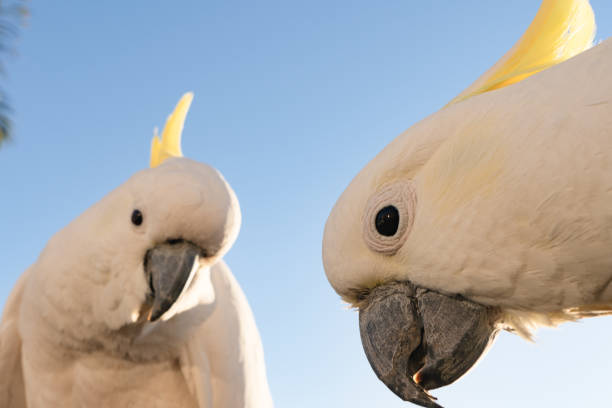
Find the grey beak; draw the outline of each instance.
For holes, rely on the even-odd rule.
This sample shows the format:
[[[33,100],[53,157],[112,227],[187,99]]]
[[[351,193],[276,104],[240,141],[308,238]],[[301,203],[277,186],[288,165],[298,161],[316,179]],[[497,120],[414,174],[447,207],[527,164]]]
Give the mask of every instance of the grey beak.
[[[472,302],[460,297],[450,297],[438,293],[417,288],[408,282],[394,282],[374,288],[359,311],[359,321],[362,343],[369,362],[377,376],[397,395],[404,400],[429,408],[442,408],[427,391],[450,384],[468,371],[485,351],[497,332],[495,321],[499,314],[497,310]]]
[[[158,245],[146,252],[144,264],[145,271],[151,292],[148,297],[151,308],[147,320],[156,321],[175,303],[195,272],[198,257],[204,254],[202,249],[192,243],[181,240],[172,240],[166,243]]]

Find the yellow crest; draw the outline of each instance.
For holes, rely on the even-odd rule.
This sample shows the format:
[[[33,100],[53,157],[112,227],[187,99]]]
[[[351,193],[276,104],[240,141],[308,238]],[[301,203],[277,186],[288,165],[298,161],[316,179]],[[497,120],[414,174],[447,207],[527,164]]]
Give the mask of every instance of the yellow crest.
[[[181,144],[181,136],[187,114],[193,98],[193,92],[188,92],[183,95],[177,104],[173,112],[169,115],[161,135],[161,140],[158,134],[157,128],[155,128],[151,149],[150,168],[158,166],[170,157],[182,157]]]
[[[596,28],[594,14],[588,0],[543,0],[538,13],[526,31],[516,44],[493,66],[465,90],[452,100],[448,105],[456,103],[475,95],[507,86],[520,81],[536,73],[566,60],[584,51],[592,46]]]

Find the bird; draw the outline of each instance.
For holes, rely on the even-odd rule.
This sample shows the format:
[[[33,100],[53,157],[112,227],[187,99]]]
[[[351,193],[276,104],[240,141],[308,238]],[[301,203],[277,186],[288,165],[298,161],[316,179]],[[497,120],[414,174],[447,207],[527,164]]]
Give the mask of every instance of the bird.
[[[0,406],[13,408],[62,407],[118,407],[271,408],[273,404],[268,385],[260,336],[246,297],[223,258],[236,239],[241,224],[241,213],[236,195],[220,172],[211,166],[183,157],[180,144],[185,119],[193,98],[193,93],[185,93],[168,119],[160,139],[156,129],[152,144],[150,168],[139,171],[51,237],[37,259],[21,276],[9,296],[0,322]]]
[[[430,390],[451,384],[468,371],[488,350],[500,330],[507,330],[530,340],[536,328],[612,313],[612,74],[612,40],[593,45],[596,19],[588,0],[543,0],[537,14],[523,36],[498,62],[450,102],[397,137],[357,174],[336,202],[326,222],[322,241],[322,258],[327,279],[340,297],[359,312],[360,337],[367,359],[378,378],[401,399],[426,407],[440,407]]]

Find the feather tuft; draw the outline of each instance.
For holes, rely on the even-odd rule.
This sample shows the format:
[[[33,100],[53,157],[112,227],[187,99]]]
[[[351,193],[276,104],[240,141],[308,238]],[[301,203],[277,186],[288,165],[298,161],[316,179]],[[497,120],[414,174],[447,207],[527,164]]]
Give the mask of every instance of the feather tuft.
[[[531,24],[516,44],[492,67],[447,105],[452,105],[476,95],[504,87],[520,81],[536,73],[560,63],[592,47],[596,29],[594,14],[588,0],[543,0],[539,10]]]
[[[151,148],[151,152],[150,167],[153,168],[161,164],[167,159],[171,157],[182,157],[181,144],[181,136],[183,129],[185,120],[190,106],[193,99],[193,92],[187,92],[180,99],[171,115],[168,117],[160,138],[158,134],[157,128],[155,128]]]

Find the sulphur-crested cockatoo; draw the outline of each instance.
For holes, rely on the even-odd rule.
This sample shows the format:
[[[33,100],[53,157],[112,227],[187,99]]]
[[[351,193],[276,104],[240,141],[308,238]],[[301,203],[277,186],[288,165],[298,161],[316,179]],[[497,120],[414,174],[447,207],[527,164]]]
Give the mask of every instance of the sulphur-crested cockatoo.
[[[501,327],[529,337],[533,328],[612,311],[612,40],[591,48],[595,27],[593,13],[587,0],[544,0],[537,15],[521,39],[501,60],[447,106],[406,131],[379,153],[354,179],[336,203],[326,223],[323,242],[323,260],[328,280],[339,295],[358,309],[362,343],[371,366],[379,378],[401,398],[428,407],[438,407],[427,391],[454,382],[476,362]]]
[[[237,237],[241,219],[238,202],[233,191],[218,171],[207,165],[181,157],[180,136],[193,94],[187,93],[179,102],[173,114],[169,116],[161,140],[154,136],[150,169],[140,171],[52,237],[36,262],[22,275],[6,303],[0,327],[0,407],[22,408],[65,407],[188,407],[208,408],[271,407],[260,338],[246,298],[222,258]]]

